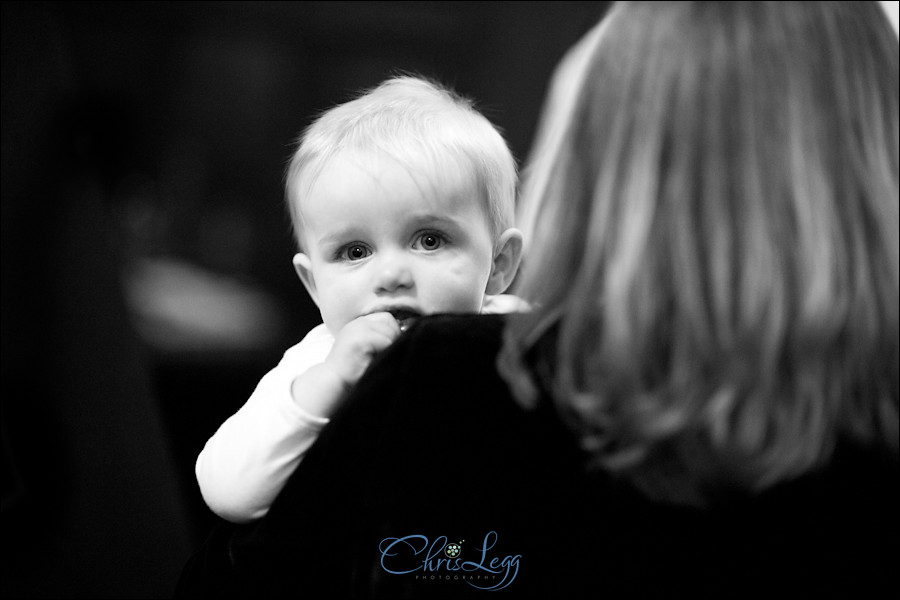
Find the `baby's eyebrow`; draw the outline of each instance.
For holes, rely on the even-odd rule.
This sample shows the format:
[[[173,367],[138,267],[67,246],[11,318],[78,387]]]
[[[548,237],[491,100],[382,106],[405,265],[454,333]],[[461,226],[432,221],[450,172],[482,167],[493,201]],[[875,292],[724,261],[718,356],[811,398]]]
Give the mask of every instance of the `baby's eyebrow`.
[[[414,214],[403,220],[410,229],[433,228],[456,232],[466,228],[468,224],[465,219],[451,215],[431,212]],[[316,238],[313,242],[316,247],[330,249],[352,241],[363,241],[366,237],[366,229],[357,224],[333,229]]]
[[[315,242],[318,247],[328,247],[344,243],[349,240],[353,240],[362,237],[362,231],[356,227],[346,227],[329,232],[319,237]]]
[[[413,215],[410,222],[417,226],[423,226],[425,225],[443,227],[459,227],[464,225],[463,220],[458,218],[442,214],[426,213],[425,214]]]

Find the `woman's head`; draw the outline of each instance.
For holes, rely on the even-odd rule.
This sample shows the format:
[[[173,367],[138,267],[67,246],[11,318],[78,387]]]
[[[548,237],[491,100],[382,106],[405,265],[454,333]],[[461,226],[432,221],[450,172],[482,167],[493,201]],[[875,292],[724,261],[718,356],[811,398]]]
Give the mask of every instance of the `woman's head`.
[[[538,308],[510,326],[502,370],[522,390],[521,359],[548,375],[543,380],[590,450],[606,465],[639,472],[671,455],[677,464],[732,475],[742,487],[762,487],[806,469],[827,457],[839,437],[885,441],[897,448],[898,345],[898,43],[889,23],[877,3],[757,2],[617,2],[586,49],[591,55],[579,72],[568,114],[553,116],[562,131],[527,170],[523,193],[529,244],[520,293]]]

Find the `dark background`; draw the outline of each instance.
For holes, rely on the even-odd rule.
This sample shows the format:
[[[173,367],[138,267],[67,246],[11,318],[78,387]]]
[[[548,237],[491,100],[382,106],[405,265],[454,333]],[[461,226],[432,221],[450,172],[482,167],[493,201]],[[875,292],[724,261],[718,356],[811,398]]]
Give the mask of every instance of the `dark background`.
[[[171,594],[181,566],[215,521],[200,497],[192,472],[195,457],[215,428],[245,401],[258,380],[320,317],[290,267],[294,250],[282,197],[282,172],[296,137],[316,113],[400,71],[429,75],[469,96],[504,133],[519,162],[527,155],[550,74],[565,50],[599,19],[608,2],[121,2],[2,3],[2,255],[3,596],[164,597]]]

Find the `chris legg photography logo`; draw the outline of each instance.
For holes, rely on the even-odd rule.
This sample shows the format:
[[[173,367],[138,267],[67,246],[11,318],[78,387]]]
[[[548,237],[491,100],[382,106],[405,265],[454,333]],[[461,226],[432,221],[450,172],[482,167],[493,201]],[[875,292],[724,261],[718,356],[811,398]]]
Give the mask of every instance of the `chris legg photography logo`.
[[[432,541],[425,535],[411,535],[385,538],[379,545],[381,567],[389,574],[396,575],[414,576],[417,581],[459,581],[481,590],[500,590],[510,585],[517,576],[521,555],[502,556],[491,552],[500,537],[494,530],[486,534],[483,540],[468,545],[465,540],[451,541],[447,536],[440,536]]]

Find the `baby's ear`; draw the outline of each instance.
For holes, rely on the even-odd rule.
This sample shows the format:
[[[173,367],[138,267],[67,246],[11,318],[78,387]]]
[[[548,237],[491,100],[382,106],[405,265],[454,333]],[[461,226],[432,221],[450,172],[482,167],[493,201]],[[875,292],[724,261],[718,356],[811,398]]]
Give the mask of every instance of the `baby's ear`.
[[[500,235],[493,261],[492,269],[485,293],[491,295],[502,294],[512,283],[516,274],[522,257],[523,235],[518,229],[509,228]]]
[[[310,257],[303,253],[296,253],[292,260],[295,271],[311,297],[318,307],[318,300],[315,282],[312,270]]]

